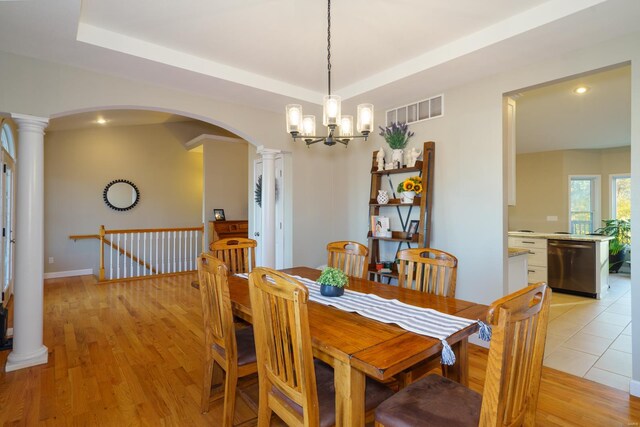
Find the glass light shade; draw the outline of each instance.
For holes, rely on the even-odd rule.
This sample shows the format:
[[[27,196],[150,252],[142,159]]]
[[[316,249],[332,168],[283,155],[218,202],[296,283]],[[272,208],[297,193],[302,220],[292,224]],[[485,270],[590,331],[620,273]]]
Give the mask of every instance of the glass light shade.
[[[286,125],[288,133],[296,132],[300,132],[302,127],[302,117],[303,119],[302,110],[302,106],[298,104],[287,104],[286,107]]]
[[[334,95],[326,95],[323,100],[323,126],[338,126],[341,122],[341,100],[340,96]]]
[[[357,107],[357,131],[361,133],[369,133],[373,131],[374,121],[374,108],[373,104],[359,104]]]
[[[302,136],[314,136],[316,132],[316,119],[314,115],[305,115],[304,117],[303,115],[302,126]]]
[[[339,133],[339,135],[343,137],[352,136],[353,134],[353,116],[349,115],[343,115],[341,118],[340,128]]]

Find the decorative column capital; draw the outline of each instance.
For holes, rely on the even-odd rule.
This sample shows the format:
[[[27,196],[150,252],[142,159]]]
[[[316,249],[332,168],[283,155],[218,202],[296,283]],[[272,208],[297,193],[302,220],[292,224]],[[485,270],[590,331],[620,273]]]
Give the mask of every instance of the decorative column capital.
[[[257,153],[263,157],[264,158],[270,159],[274,159],[276,155],[282,153],[282,150],[270,149],[264,147],[264,145],[261,145],[257,147]]]
[[[21,132],[25,131],[38,132],[44,134],[44,129],[49,125],[49,119],[47,118],[23,114],[13,113],[11,115],[12,119],[16,121],[18,125],[18,131]]]

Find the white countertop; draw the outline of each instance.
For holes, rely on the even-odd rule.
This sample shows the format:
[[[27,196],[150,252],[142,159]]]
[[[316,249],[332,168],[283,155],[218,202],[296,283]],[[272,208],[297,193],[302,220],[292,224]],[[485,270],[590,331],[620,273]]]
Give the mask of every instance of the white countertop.
[[[511,237],[520,237],[541,238],[563,240],[588,241],[596,241],[598,242],[611,240],[614,238],[611,236],[587,235],[569,234],[543,233],[545,232],[529,232],[509,231],[508,234]]]

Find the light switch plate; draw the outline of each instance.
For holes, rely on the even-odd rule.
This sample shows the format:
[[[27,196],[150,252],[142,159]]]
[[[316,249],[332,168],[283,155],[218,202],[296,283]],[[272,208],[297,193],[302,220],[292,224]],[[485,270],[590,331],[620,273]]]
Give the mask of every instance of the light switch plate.
[[[558,221],[558,216],[547,216],[547,221],[554,222]]]

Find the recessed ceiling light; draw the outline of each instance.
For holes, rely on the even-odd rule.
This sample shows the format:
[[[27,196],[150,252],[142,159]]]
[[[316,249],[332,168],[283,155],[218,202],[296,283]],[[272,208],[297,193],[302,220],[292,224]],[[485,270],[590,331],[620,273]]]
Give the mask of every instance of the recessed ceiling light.
[[[107,120],[101,117],[96,120],[97,125],[98,124],[103,125],[107,123]]]
[[[576,88],[575,88],[573,92],[580,95],[587,93],[590,89],[588,86],[580,86]]]

